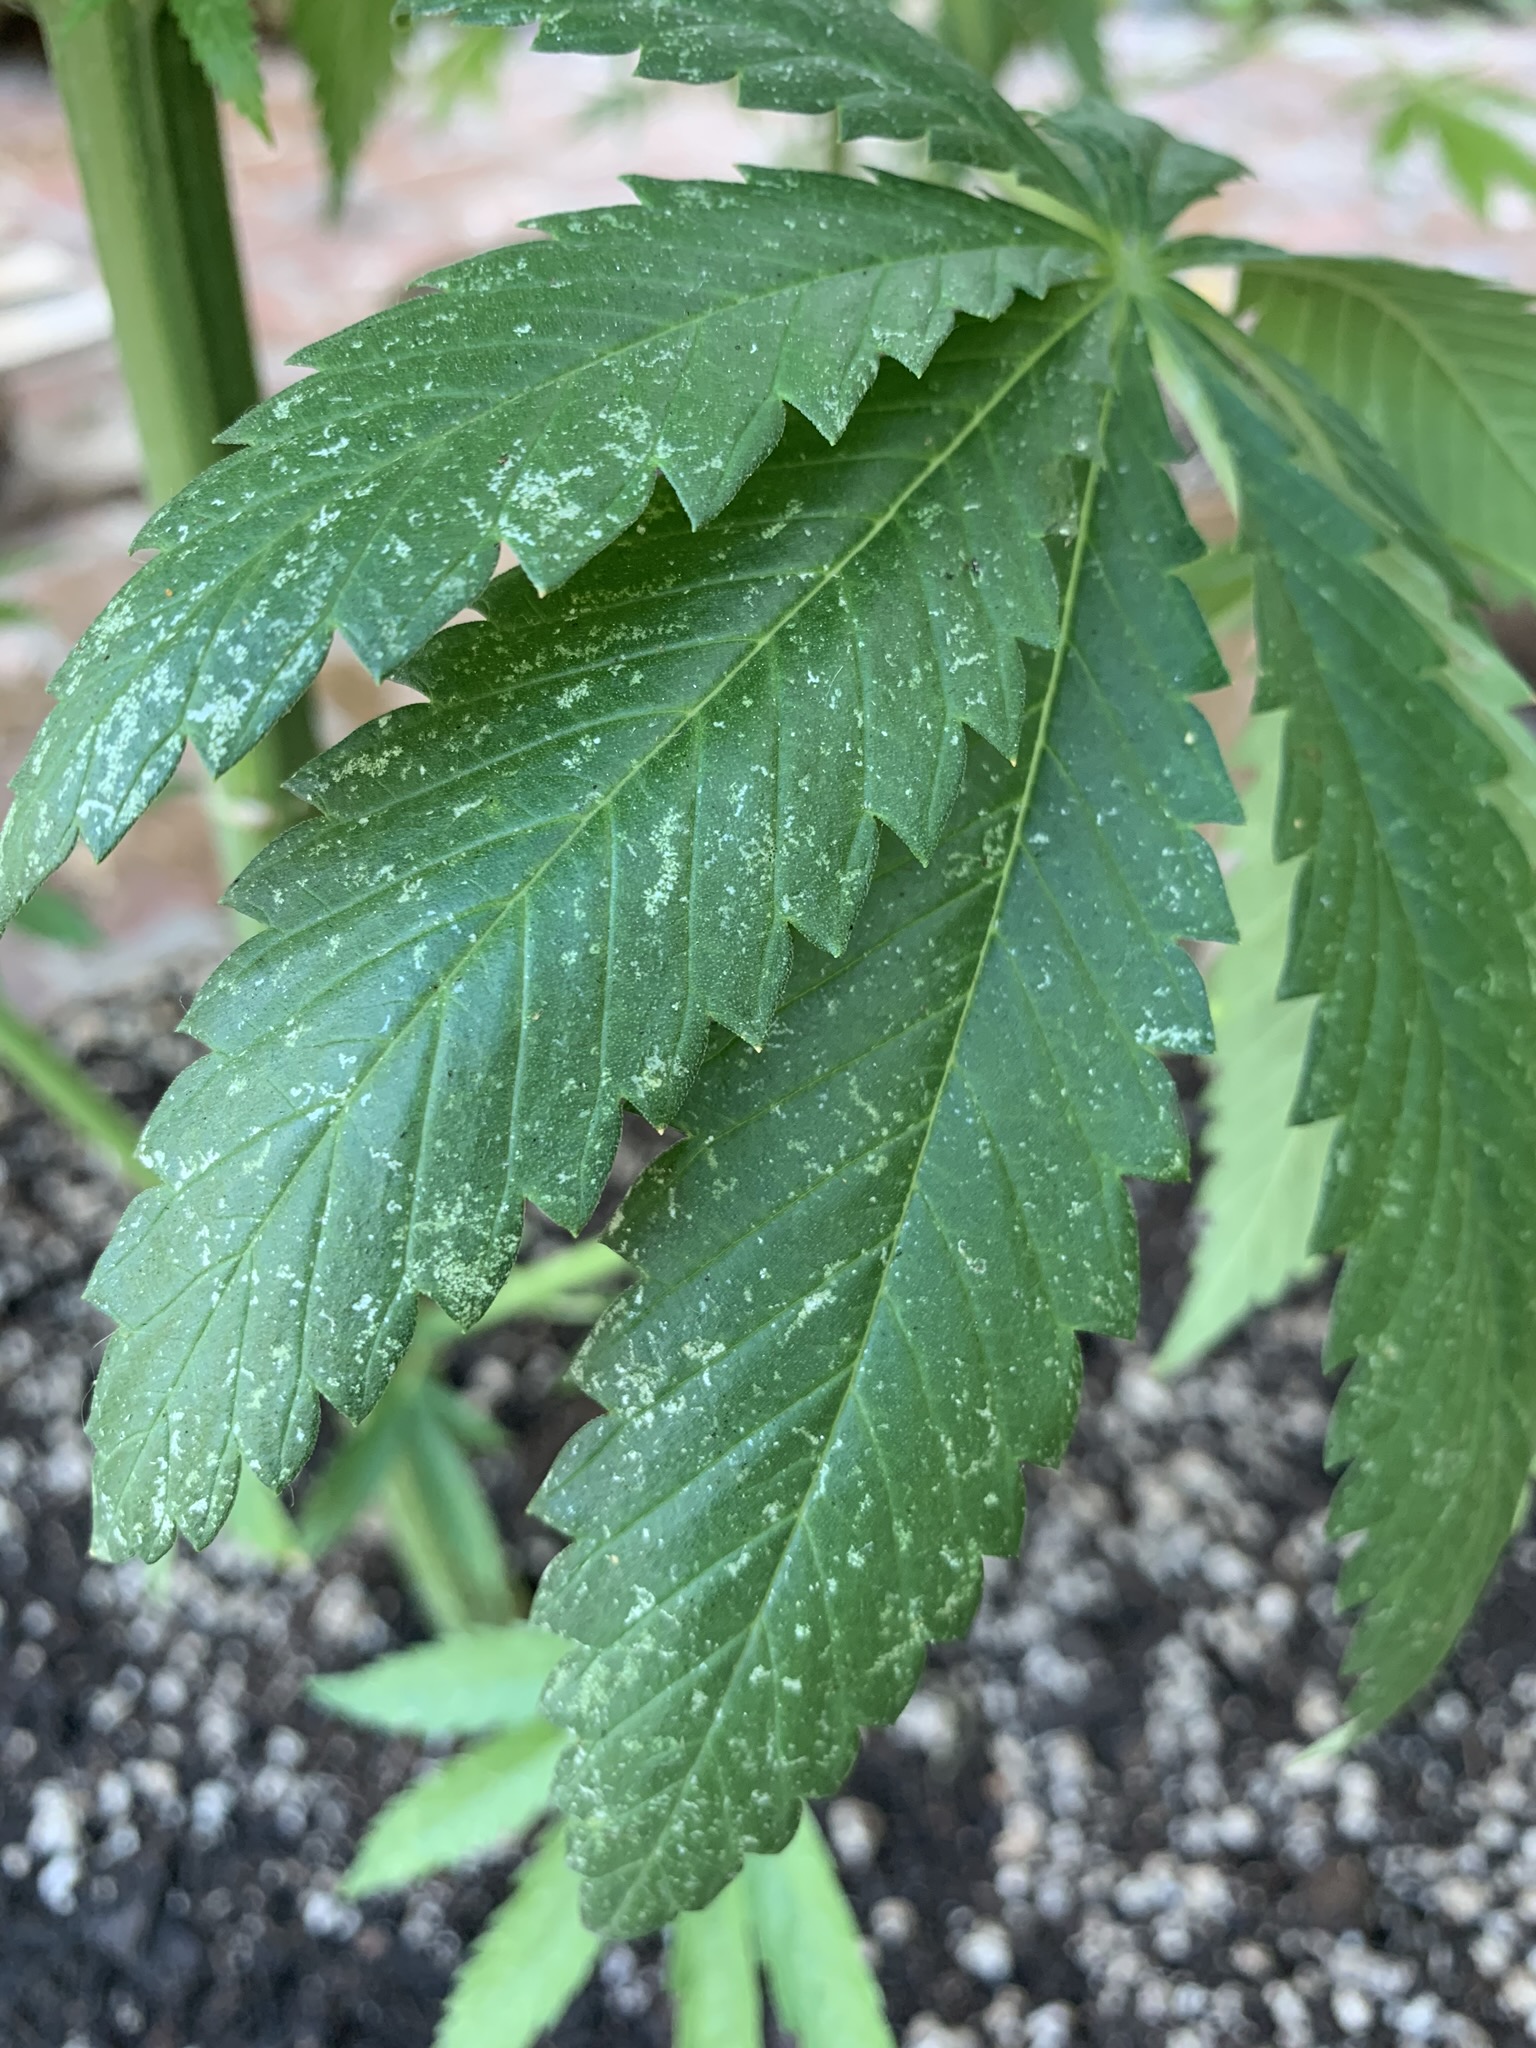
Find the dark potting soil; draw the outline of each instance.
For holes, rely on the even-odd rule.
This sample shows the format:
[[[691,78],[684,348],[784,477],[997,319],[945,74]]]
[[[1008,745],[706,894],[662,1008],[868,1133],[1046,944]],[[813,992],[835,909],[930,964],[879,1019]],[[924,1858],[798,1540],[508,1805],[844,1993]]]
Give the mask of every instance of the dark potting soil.
[[[1135,1346],[1092,1346],[1083,1423],[1065,1472],[1031,1477],[1032,1517],[1022,1561],[993,1566],[970,1640],[942,1648],[896,1729],[871,1735],[850,1784],[823,1814],[906,2048],[1217,2048],[1217,2044],[1440,2043],[1475,2048],[1536,2036],[1536,1542],[1521,1538],[1441,1682],[1389,1732],[1342,1759],[1301,1754],[1340,1714],[1321,1452],[1328,1394],[1317,1367],[1323,1310],[1312,1300],[1258,1318],[1210,1368],[1164,1387]],[[312,1672],[349,1666],[422,1633],[382,1548],[360,1535],[318,1568],[274,1569],[219,1543],[156,1574],[87,1560],[89,1468],[80,1424],[103,1329],[79,1291],[122,1201],[116,1185],[25,1103],[0,1099],[0,2041],[11,2048],[426,2048],[454,1964],[506,1887],[510,1857],[424,1884],[403,1897],[353,1904],[335,1890],[367,1819],[423,1762],[418,1747],[332,1722],[305,1701]],[[523,1327],[460,1346],[454,1378],[517,1434],[517,1449],[483,1468],[516,1562],[536,1575],[554,1543],[525,1510],[544,1465],[587,1408],[552,1388],[576,1334]],[[174,1034],[182,991],[165,988],[78,1011],[70,1045],[131,1108],[142,1112],[193,1050]],[[616,1947],[553,2039],[558,2048],[662,2048],[669,2035],[657,1944]],[[1160,1191],[1145,1202],[1149,1319],[1165,1318],[1183,1269],[1184,1197]]]

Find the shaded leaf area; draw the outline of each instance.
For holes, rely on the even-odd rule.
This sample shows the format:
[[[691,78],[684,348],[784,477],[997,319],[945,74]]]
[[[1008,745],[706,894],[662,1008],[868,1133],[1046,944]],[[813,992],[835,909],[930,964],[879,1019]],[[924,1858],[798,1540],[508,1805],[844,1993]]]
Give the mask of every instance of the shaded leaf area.
[[[1448,689],[1437,639],[1362,559],[1378,537],[1311,477],[1219,372],[1209,382],[1242,489],[1242,542],[1255,556],[1262,703],[1288,709],[1278,855],[1305,854],[1282,993],[1319,996],[1296,1115],[1343,1120],[1329,1158],[1313,1248],[1348,1254],[1335,1298],[1328,1361],[1355,1361],[1336,1404],[1328,1454],[1344,1471],[1331,1524],[1335,1536],[1363,1535],[1341,1574],[1340,1601],[1365,1609],[1348,1657],[1356,1728],[1377,1726],[1431,1677],[1473,1606],[1511,1529],[1536,1441],[1536,1378],[1528,1343],[1536,1307],[1536,996],[1526,931],[1534,894],[1528,855],[1482,787],[1505,772],[1505,754]]]
[[[295,359],[317,373],[265,402],[230,431],[248,447],[205,472],[146,525],[137,544],[162,550],[109,604],[54,678],[55,706],[14,780],[15,801],[0,833],[0,921],[83,839],[99,859],[169,780],[189,740],[217,774],[236,763],[306,689],[339,632],[376,676],[391,671],[487,585],[504,540],[540,588],[560,583],[634,521],[664,474],[696,524],[717,514],[776,443],[791,405],[835,441],[887,356],[921,373],[963,310],[986,318],[1084,267],[1082,244],[1012,207],[895,179],[868,183],[811,173],[753,172],[745,185],[635,183],[639,204],[540,222],[547,237],[434,274],[432,290],[313,347]]]
[[[1536,325],[1529,296],[1464,276],[1374,260],[1305,258],[1253,266],[1244,272],[1243,303],[1258,312],[1258,336],[1304,368],[1374,434],[1466,555],[1510,580],[1536,590]]]
[[[1257,1308],[1270,1304],[1318,1269],[1310,1247],[1331,1133],[1329,1124],[1291,1122],[1315,1005],[1308,1000],[1279,998],[1297,868],[1277,862],[1273,849],[1282,752],[1282,722],[1272,717],[1256,720],[1244,734],[1237,761],[1255,773],[1244,797],[1247,821],[1223,841],[1236,863],[1228,887],[1241,943],[1220,953],[1207,972],[1217,1056],[1202,1099],[1206,1115],[1200,1141],[1211,1162],[1200,1182],[1195,1205],[1203,1215],[1186,1291],[1158,1354],[1162,1369],[1177,1370],[1206,1353]]]
[[[333,204],[339,202],[355,157],[387,97],[394,78],[400,30],[395,21],[392,0],[293,0],[287,32],[308,68],[331,171]]]
[[[1080,1328],[1131,1330],[1137,1316],[1137,1242],[1121,1175],[1176,1176],[1186,1167],[1184,1129],[1159,1051],[1209,1049],[1204,989],[1174,935],[1232,936],[1218,869],[1190,821],[1237,814],[1213,740],[1186,695],[1220,685],[1222,670],[1189,592],[1170,572],[1198,550],[1160,463],[1171,449],[1158,400],[1138,355],[1102,461],[1087,465],[1059,652],[1031,658],[1031,709],[1018,768],[981,754],[932,862],[921,868],[890,844],[846,959],[801,958],[764,1056],[721,1043],[689,1102],[690,1139],[643,1179],[626,1208],[621,1239],[645,1277],[598,1328],[578,1367],[581,1384],[609,1410],[561,1453],[538,1510],[573,1537],[541,1585],[540,1616],[581,1646],[552,1681],[547,1706],[576,1736],[557,1780],[591,1923],[619,1935],[652,1926],[716,1893],[749,1852],[783,1847],[804,1796],[834,1789],[851,1763],[860,1724],[891,1719],[912,1690],[930,1638],[961,1633],[978,1596],[982,1553],[1014,1550],[1023,1518],[1018,1461],[1058,1458],[1077,1408]]]
[[[242,113],[265,136],[271,137],[266,116],[257,42],[256,21],[250,0],[169,0],[170,7],[199,65],[215,93]]]
[[[368,724],[304,775],[302,791],[327,816],[288,834],[247,870],[232,900],[270,925],[215,972],[187,1023],[214,1050],[176,1081],[143,1137],[144,1158],[167,1183],[130,1210],[93,1283],[94,1298],[119,1321],[93,1399],[99,1543],[110,1553],[163,1551],[176,1527],[206,1542],[224,1517],[243,1455],[268,1485],[286,1485],[312,1445],[321,1393],[356,1420],[374,1404],[410,1335],[420,1291],[467,1325],[485,1312],[514,1260],[525,1196],[574,1229],[602,1193],[628,1099],[660,1127],[677,1114],[714,1019],[760,1044],[785,976],[791,923],[823,947],[840,948],[866,888],[881,819],[921,855],[932,851],[962,774],[967,724],[1006,753],[1016,748],[1027,687],[1020,641],[1051,642],[1058,601],[1045,533],[1070,518],[1069,463],[1091,439],[1102,393],[1106,315],[1093,292],[1074,287],[957,335],[922,386],[892,368],[835,451],[805,425],[705,537],[665,502],[566,591],[540,602],[517,572],[487,598],[488,622],[453,629],[406,673],[434,700]]]
[[[742,106],[805,114],[837,112],[840,135],[849,140],[870,136],[926,142],[935,159],[1012,172],[1066,204],[1081,203],[1084,196],[1073,174],[1021,115],[971,66],[896,17],[882,0],[738,0],[409,0],[409,11],[418,18],[450,14],[464,26],[540,24],[535,49],[616,54],[638,52],[638,76],[696,84],[736,80]]]

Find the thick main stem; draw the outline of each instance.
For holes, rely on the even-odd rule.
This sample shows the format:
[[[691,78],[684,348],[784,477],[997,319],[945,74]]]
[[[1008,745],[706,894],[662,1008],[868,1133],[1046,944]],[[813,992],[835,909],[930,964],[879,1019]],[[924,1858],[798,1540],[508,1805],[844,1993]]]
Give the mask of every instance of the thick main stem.
[[[222,453],[214,437],[257,400],[259,393],[231,216],[215,103],[172,14],[157,0],[109,0],[69,27],[70,0],[42,0],[41,12],[52,70],[64,107],[104,282],[111,300],[118,351],[143,447],[147,486],[155,503],[171,496]],[[214,789],[210,821],[227,877],[301,809],[282,788],[283,779],[315,750],[307,705],[302,702]]]

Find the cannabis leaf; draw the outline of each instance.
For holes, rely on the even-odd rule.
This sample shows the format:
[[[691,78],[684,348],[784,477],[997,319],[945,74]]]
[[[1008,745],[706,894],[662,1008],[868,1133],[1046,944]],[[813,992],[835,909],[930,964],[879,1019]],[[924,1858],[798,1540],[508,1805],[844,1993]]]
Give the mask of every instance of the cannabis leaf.
[[[673,2048],[763,2048],[763,2020],[759,1962],[745,1879],[737,1879],[701,1912],[681,1916],[672,1930],[667,1953],[667,1985],[674,2013]],[[854,1955],[860,1968],[868,1970],[855,1945]]]
[[[516,1623],[508,1627],[471,1629],[379,1659],[354,1672],[324,1675],[311,1681],[310,1692],[323,1707],[374,1727],[409,1735],[461,1736],[524,1726],[536,1718],[541,1689],[565,1648],[560,1639],[537,1627]]]
[[[750,1904],[753,1931],[778,2015],[800,2048],[896,2048],[878,1987],[861,1952],[859,1931],[822,1831],[808,1811],[781,1854],[749,1859],[743,1877],[722,1896],[744,1887]]]
[[[645,1276],[597,1330],[578,1367],[583,1386],[611,1411],[566,1447],[538,1510],[574,1538],[541,1585],[540,1615],[582,1646],[553,1678],[546,1705],[577,1737],[558,1778],[591,1923],[617,1933],[651,1926],[715,1893],[749,1851],[783,1846],[804,1795],[836,1786],[851,1760],[860,1723],[892,1718],[914,1685],[929,1638],[963,1630],[979,1592],[981,1555],[1015,1548],[1022,1514],[1017,1462],[1058,1458],[1076,1412],[1079,1328],[1130,1330],[1137,1312],[1135,1229],[1120,1175],[1174,1176],[1185,1167],[1184,1129],[1157,1049],[1209,1049],[1204,990],[1174,935],[1232,936],[1217,868],[1189,821],[1237,814],[1213,740],[1184,698],[1224,679],[1192,598],[1171,572],[1197,548],[1160,464],[1172,448],[1140,351],[1128,353],[1101,457],[1085,467],[1057,653],[1035,657],[1019,768],[982,756],[927,868],[887,850],[848,956],[835,964],[803,954],[764,1056],[721,1044],[688,1104],[693,1137],[643,1180],[626,1209],[622,1240]]]
[[[230,103],[270,141],[257,44],[257,27],[250,0],[165,0],[169,10],[213,92]],[[58,11],[58,34],[67,36],[101,11],[107,0],[52,0]]]
[[[1272,846],[1281,761],[1281,720],[1257,718],[1244,734],[1237,760],[1256,773],[1244,796],[1247,821],[1225,841],[1236,863],[1228,887],[1241,944],[1222,951],[1207,973],[1217,1057],[1203,1100],[1207,1115],[1201,1142],[1211,1161],[1200,1183],[1196,1207],[1206,1215],[1193,1254],[1189,1285],[1157,1356],[1163,1370],[1178,1370],[1204,1354],[1253,1310],[1276,1300],[1318,1267],[1309,1247],[1332,1129],[1330,1122],[1291,1123],[1314,1006],[1309,1000],[1279,1000],[1297,868],[1276,862]]]
[[[1336,1404],[1328,1457],[1346,1468],[1335,1501],[1333,1533],[1364,1536],[1341,1572],[1340,1603],[1365,1608],[1348,1656],[1355,1729],[1378,1726],[1425,1682],[1454,1641],[1508,1536],[1536,1441],[1536,1378],[1528,1342],[1536,1307],[1536,994],[1527,926],[1536,896],[1528,854],[1482,786],[1505,772],[1505,753],[1459,705],[1441,672],[1441,649],[1411,608],[1361,560],[1380,538],[1295,462],[1293,452],[1210,357],[1202,369],[1240,494],[1242,543],[1255,559],[1263,702],[1289,711],[1278,853],[1305,853],[1283,993],[1319,995],[1297,1117],[1340,1117],[1313,1244],[1346,1253],[1327,1350],[1330,1364],[1355,1361]]]
[[[735,79],[742,106],[800,113],[837,112],[840,134],[846,141],[871,136],[927,142],[934,159],[1012,172],[1062,204],[1082,204],[1083,194],[1073,175],[1029,123],[968,65],[897,18],[878,0],[719,0],[408,0],[408,11],[418,18],[451,14],[464,26],[540,24],[536,50],[618,54],[638,50],[638,76],[701,84]]]
[[[1244,271],[1243,304],[1258,311],[1258,337],[1300,365],[1369,428],[1472,561],[1536,590],[1536,325],[1529,296],[1458,275],[1381,261],[1307,258],[1255,264]]]
[[[586,1220],[608,1176],[626,1099],[661,1126],[677,1113],[714,1019],[760,1043],[785,976],[790,926],[839,949],[866,888],[881,819],[923,856],[932,851],[962,773],[966,724],[1009,754],[1017,745],[1026,688],[1020,638],[1050,644],[1057,600],[1045,533],[1066,517],[1066,464],[1094,431],[1108,316],[1097,288],[1071,287],[955,337],[922,385],[892,368],[835,451],[804,424],[705,536],[665,503],[565,590],[540,602],[518,572],[487,594],[488,621],[444,634],[407,676],[436,701],[375,720],[313,767],[297,785],[328,816],[287,834],[246,871],[231,900],[271,925],[214,974],[187,1023],[214,1051],[176,1081],[144,1134],[144,1159],[168,1182],[130,1210],[93,1283],[94,1298],[119,1321],[93,1400],[100,1543],[111,1553],[163,1551],[177,1525],[203,1543],[222,1521],[242,1455],[269,1485],[285,1485],[309,1451],[320,1392],[356,1419],[376,1401],[410,1333],[419,1290],[466,1324],[484,1312],[514,1259],[525,1195],[572,1229]]]
[[[333,205],[339,203],[355,156],[383,105],[394,77],[399,33],[391,0],[293,0],[288,25],[289,35],[308,68],[331,169]]]
[[[510,1897],[497,1909],[473,1945],[450,1990],[433,2048],[483,2048],[491,2040],[501,2048],[533,2048],[561,2018],[597,1962],[601,1943],[584,1926],[579,1913],[577,1882],[567,1863],[564,1829],[557,1825],[548,1830],[536,1850],[516,1872]]]
[[[542,221],[547,240],[475,259],[426,280],[435,289],[300,353],[316,374],[254,409],[230,433],[250,446],[204,473],[145,526],[137,545],[163,550],[110,604],[58,672],[53,710],[15,779],[16,798],[0,836],[0,922],[63,860],[79,835],[102,858],[170,777],[189,739],[216,773],[233,766],[303,692],[339,631],[376,676],[392,670],[485,587],[505,540],[539,588],[557,585],[639,517],[662,473],[696,524],[716,516],[778,439],[789,404],[835,441],[887,355],[922,373],[961,311],[996,318],[1014,297],[1083,270],[1086,246],[1010,206],[889,178],[872,184],[808,173],[752,172],[744,185],[634,183],[639,204]]]

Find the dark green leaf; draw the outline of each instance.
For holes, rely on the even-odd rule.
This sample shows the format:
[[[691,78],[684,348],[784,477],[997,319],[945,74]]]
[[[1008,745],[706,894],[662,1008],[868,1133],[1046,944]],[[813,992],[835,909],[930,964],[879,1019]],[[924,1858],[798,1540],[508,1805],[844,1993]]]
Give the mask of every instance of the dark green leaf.
[[[1083,197],[1072,175],[1028,123],[969,66],[898,19],[879,0],[689,0],[407,0],[415,17],[450,15],[466,26],[540,23],[535,49],[613,53],[639,51],[639,76],[701,84],[735,79],[742,105],[798,113],[838,112],[840,134],[849,141],[868,135],[927,142],[934,158],[1018,173],[1026,182],[1070,205]]]
[[[1017,746],[1026,684],[1019,639],[1050,643],[1057,603],[1045,532],[1067,517],[1066,460],[1092,437],[1101,393],[1105,317],[1094,292],[1074,287],[957,335],[922,385],[892,369],[836,451],[804,426],[704,538],[665,504],[558,597],[540,602],[516,574],[487,598],[491,623],[454,629],[408,673],[434,700],[368,724],[300,780],[326,818],[288,833],[248,870],[232,900],[272,924],[215,973],[187,1022],[214,1051],[176,1081],[144,1135],[144,1158],[169,1182],[132,1207],[92,1287],[120,1323],[93,1398],[100,1544],[157,1555],[178,1525],[205,1542],[223,1517],[242,1456],[272,1485],[286,1484],[312,1444],[320,1393],[357,1418],[379,1397],[426,1292],[467,1325],[486,1311],[513,1260],[525,1197],[576,1229],[603,1191],[627,1099],[661,1127],[678,1111],[714,1018],[760,1044],[784,980],[791,924],[828,949],[841,948],[866,887],[881,818],[923,856],[932,851],[962,773],[966,724],[1009,754]]]
[[[745,185],[634,183],[640,204],[541,222],[549,237],[437,273],[433,290],[301,354],[316,374],[256,408],[231,433],[253,445],[207,471],[149,522],[137,544],[163,550],[108,606],[53,680],[58,700],[14,782],[16,799],[0,833],[0,923],[83,837],[100,859],[167,782],[189,739],[216,773],[238,761],[309,684],[338,631],[376,676],[392,670],[485,587],[505,540],[540,588],[558,584],[638,518],[664,474],[696,524],[717,514],[778,439],[789,404],[835,440],[887,355],[923,372],[961,309],[989,318],[1083,266],[1082,245],[1009,206],[894,179],[871,184],[807,173],[753,172]]]
[[[1536,323],[1528,296],[1457,275],[1380,261],[1309,258],[1252,266],[1244,274],[1243,303],[1259,312],[1258,337],[1303,368],[1376,436],[1467,556],[1536,590]]]
[[[1058,1458],[1076,1412],[1079,1328],[1130,1331],[1137,1317],[1136,1228],[1120,1176],[1183,1172],[1185,1133],[1158,1049],[1208,1049],[1204,989],[1174,935],[1231,936],[1216,861],[1189,821],[1236,814],[1212,736],[1185,698],[1224,679],[1178,567],[1196,548],[1160,462],[1172,445],[1138,356],[1102,462],[1088,471],[1059,657],[1033,657],[1023,759],[1012,771],[980,754],[938,850],[921,869],[889,846],[848,956],[836,963],[803,955],[764,1056],[722,1044],[688,1105],[693,1137],[643,1180],[627,1206],[620,1242],[644,1276],[595,1332],[577,1373],[608,1413],[561,1453],[538,1510],[574,1538],[541,1584],[540,1611],[582,1646],[551,1684],[549,1709],[576,1734],[559,1780],[593,1923],[620,1933],[654,1925],[715,1893],[750,1851],[777,1851],[797,1825],[801,1797],[835,1788],[851,1763],[860,1724],[891,1719],[912,1689],[931,1637],[960,1633],[974,1610],[983,1553],[1015,1549],[1023,1510],[1017,1463]]]

